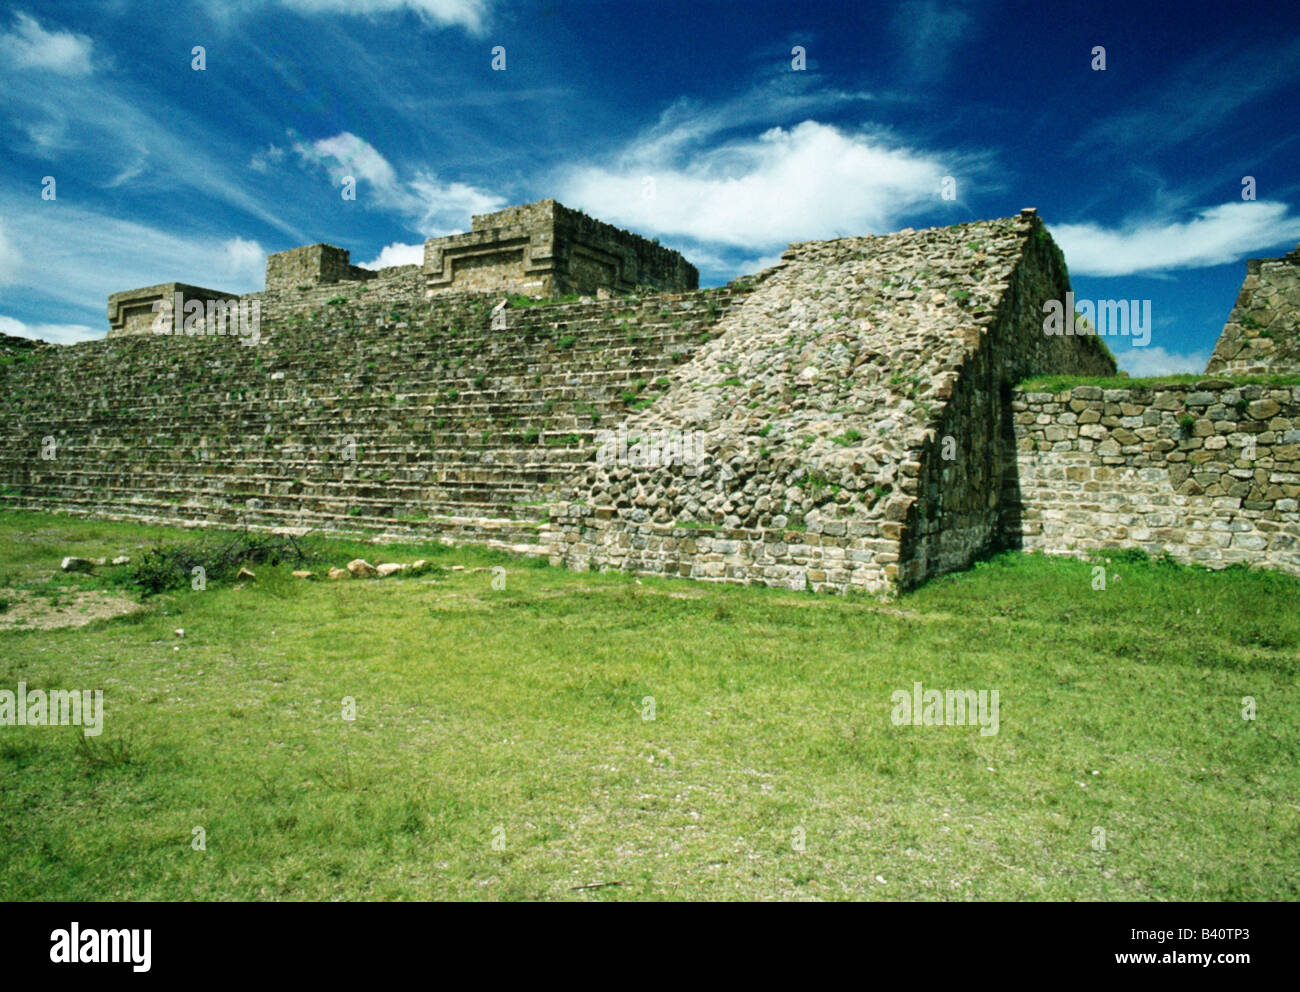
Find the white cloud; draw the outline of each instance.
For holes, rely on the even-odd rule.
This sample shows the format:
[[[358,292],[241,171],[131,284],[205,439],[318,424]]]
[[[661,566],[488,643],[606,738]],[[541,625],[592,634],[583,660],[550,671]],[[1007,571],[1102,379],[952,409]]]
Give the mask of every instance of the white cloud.
[[[317,140],[310,145],[300,142],[293,147],[303,159],[333,166],[331,171],[337,179],[347,174],[370,183],[385,196],[390,195],[396,186],[396,173],[384,157],[368,142],[350,132],[342,132],[334,136]]]
[[[264,275],[265,269],[266,251],[257,241],[245,239],[239,236],[223,242],[219,268],[220,275],[238,280],[245,285],[249,279],[255,280]]]
[[[1213,266],[1233,262],[1283,241],[1300,239],[1300,217],[1288,216],[1288,205],[1272,201],[1231,202],[1203,210],[1195,219],[1188,221],[1153,219],[1129,223],[1116,230],[1093,224],[1053,224],[1051,234],[1061,247],[1072,274],[1098,276],[1116,276]]]
[[[1172,353],[1159,346],[1155,347],[1132,348],[1117,355],[1117,361],[1121,368],[1134,377],[1147,377],[1187,373],[1203,373],[1210,357],[1209,352],[1196,352],[1189,354]]]
[[[81,341],[102,338],[106,335],[107,328],[93,328],[87,325],[67,324],[28,324],[11,317],[0,315],[0,333],[19,337],[43,340],[59,344],[69,344]]]
[[[443,183],[431,174],[422,172],[416,174],[409,184],[419,216],[417,229],[428,236],[440,236],[462,232],[473,215],[497,211],[508,205],[504,199],[464,183],[457,182]]]
[[[507,205],[503,199],[464,183],[442,181],[430,172],[418,171],[409,179],[403,180],[383,155],[365,140],[349,131],[309,143],[297,141],[292,147],[304,162],[325,168],[337,184],[345,176],[351,176],[368,185],[377,206],[401,213],[413,229],[427,236],[438,236],[463,231],[471,215],[498,210]],[[358,200],[363,202],[367,191],[359,187]]]
[[[83,35],[57,31],[47,31],[31,16],[18,12],[12,30],[0,35],[0,54],[18,68],[42,69],[65,75],[87,75],[92,71],[90,59],[93,43],[91,39]]]
[[[480,32],[485,28],[490,6],[489,0],[277,0],[281,5],[308,14],[333,14],[370,15],[403,11],[411,11],[421,16],[426,22],[437,25],[461,26],[474,33]]]
[[[423,243],[412,244],[394,243],[385,246],[381,251],[378,257],[371,261],[360,263],[360,267],[375,270],[396,266],[409,265],[423,265],[424,249]]]
[[[877,233],[894,229],[901,218],[920,209],[940,206],[940,180],[955,169],[929,153],[913,151],[880,135],[848,132],[808,119],[792,128],[773,127],[755,137],[739,138],[693,153],[674,155],[686,143],[703,137],[698,127],[687,125],[688,134],[655,134],[633,145],[614,167],[579,167],[561,179],[561,199],[598,217],[640,231],[682,236],[706,243],[769,249],[797,240]],[[654,197],[643,196],[647,178],[654,179]]]

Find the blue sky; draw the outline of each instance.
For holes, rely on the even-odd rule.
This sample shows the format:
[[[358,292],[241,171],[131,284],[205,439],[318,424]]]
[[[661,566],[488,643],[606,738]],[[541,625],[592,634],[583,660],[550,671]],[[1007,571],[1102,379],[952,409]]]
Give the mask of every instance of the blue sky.
[[[1235,297],[1247,257],[1278,256],[1300,243],[1300,4],[1262,5],[1014,2],[726,3],[619,0],[129,0],[20,2],[0,15],[0,331],[67,342],[104,335],[107,293],[176,279],[239,293],[262,288],[265,253],[323,240],[350,249],[354,263],[377,265],[418,261],[422,239],[468,229],[470,214],[549,197],[682,250],[711,286],[771,263],[789,241],[884,232],[1004,216],[1035,205],[1065,251],[1079,298],[1151,299],[1155,331],[1146,349],[1111,340],[1122,366],[1137,374],[1202,370]],[[342,176],[358,178],[355,202],[339,196]],[[505,47],[505,71],[492,70],[493,47]],[[1092,69],[1094,46],[1105,46],[1106,70]],[[1255,177],[1256,200],[1242,199],[1244,176]],[[206,69],[193,69],[193,46],[204,46]],[[55,199],[41,198],[45,176],[55,177]],[[805,49],[806,69],[792,68],[794,46]],[[940,195],[946,176],[955,180],[956,199]]]

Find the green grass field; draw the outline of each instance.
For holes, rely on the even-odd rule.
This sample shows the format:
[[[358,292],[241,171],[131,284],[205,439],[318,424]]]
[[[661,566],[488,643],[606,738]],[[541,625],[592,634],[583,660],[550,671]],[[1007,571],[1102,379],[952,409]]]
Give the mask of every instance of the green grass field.
[[[1300,580],[1263,572],[1212,573],[1137,560],[1110,561],[1105,590],[1094,590],[1093,564],[1009,553],[890,602],[625,576],[569,573],[472,549],[333,543],[332,562],[429,559],[467,569],[383,580],[309,583],[262,565],[256,582],[151,596],[135,614],[45,631],[22,624],[0,631],[0,688],[103,688],[107,712],[102,735],[86,739],[80,728],[0,726],[0,898],[12,900],[551,899],[1295,900],[1300,876]],[[0,603],[36,596],[66,602],[81,586],[113,589],[114,569],[83,577],[57,571],[61,556],[133,554],[168,533],[154,527],[0,513]],[[920,682],[927,688],[999,690],[999,733],[982,737],[977,726],[894,726],[891,694]],[[1243,720],[1243,697],[1254,698],[1258,718]],[[343,720],[343,698],[356,700],[356,720]]]

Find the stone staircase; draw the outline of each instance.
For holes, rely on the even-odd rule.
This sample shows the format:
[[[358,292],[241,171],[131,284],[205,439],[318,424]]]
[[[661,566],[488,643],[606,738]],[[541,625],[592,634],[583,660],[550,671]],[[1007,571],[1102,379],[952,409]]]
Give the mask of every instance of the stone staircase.
[[[580,471],[593,455],[597,435],[666,392],[678,368],[746,294],[737,288],[509,308],[492,317],[501,297],[451,293],[429,300],[408,296],[371,297],[341,283],[338,297],[312,292],[314,308],[264,303],[260,346],[247,347],[234,338],[150,336],[119,338],[51,349],[0,366],[0,505],[176,523],[312,527],[422,534],[517,545],[536,542],[552,485]],[[53,458],[41,458],[42,440],[54,438]]]

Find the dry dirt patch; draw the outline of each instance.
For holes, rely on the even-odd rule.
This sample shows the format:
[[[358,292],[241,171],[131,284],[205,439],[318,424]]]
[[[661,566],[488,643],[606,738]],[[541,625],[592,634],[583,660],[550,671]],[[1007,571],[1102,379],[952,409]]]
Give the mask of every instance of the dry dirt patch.
[[[83,626],[96,620],[129,614],[142,608],[140,603],[125,595],[101,590],[61,590],[56,605],[46,596],[26,590],[8,589],[0,593],[0,598],[8,602],[8,607],[0,613],[0,630],[15,629],[48,629]]]

